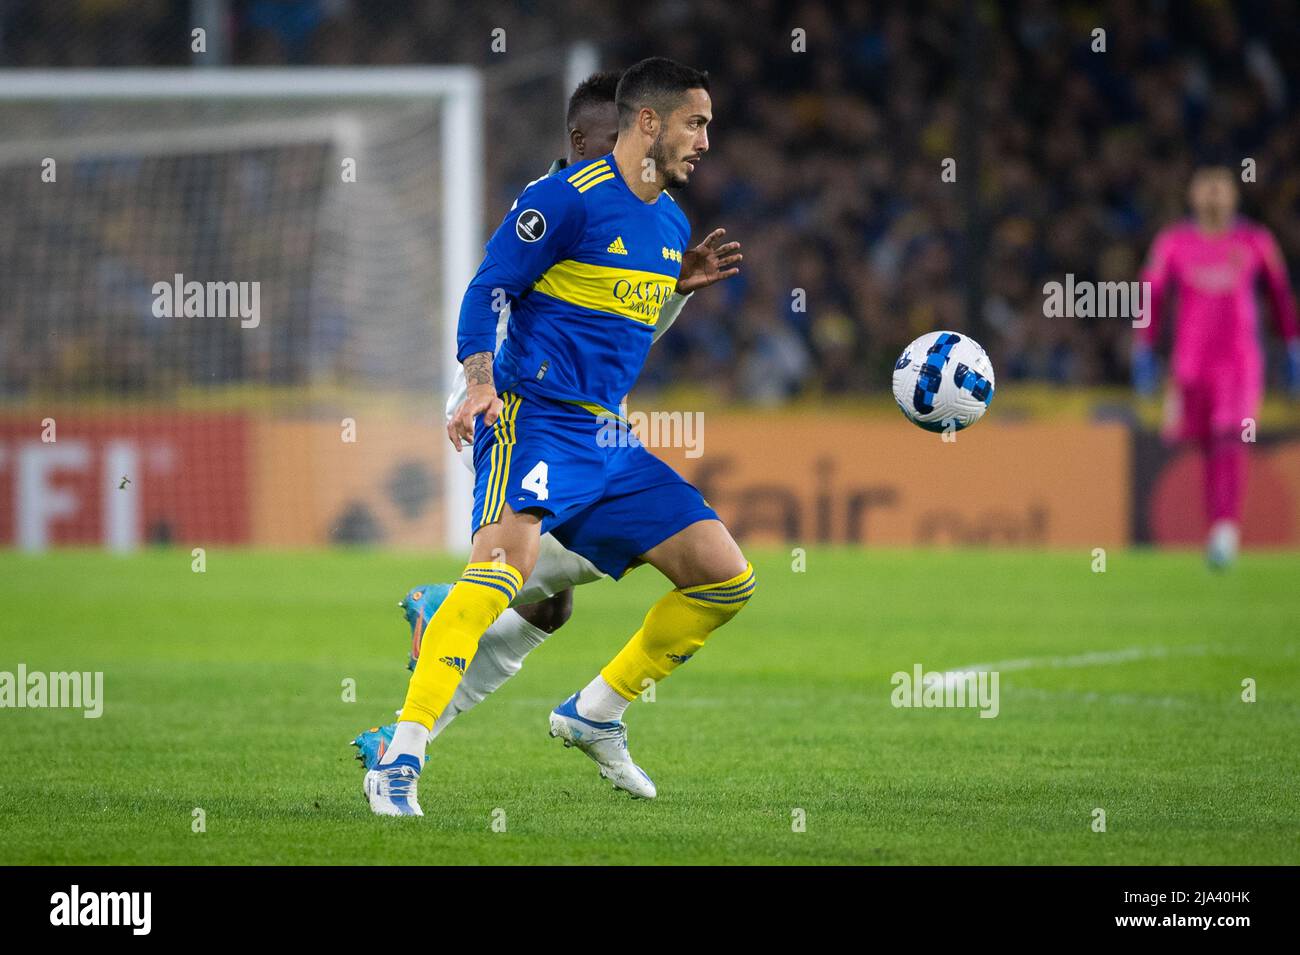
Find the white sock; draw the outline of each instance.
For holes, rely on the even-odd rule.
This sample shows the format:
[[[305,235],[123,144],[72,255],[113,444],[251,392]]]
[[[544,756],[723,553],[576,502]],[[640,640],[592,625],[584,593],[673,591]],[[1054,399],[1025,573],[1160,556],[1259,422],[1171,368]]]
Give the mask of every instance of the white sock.
[[[1238,526],[1234,521],[1227,519],[1221,519],[1213,524],[1210,529],[1207,542],[1207,549],[1212,559],[1223,561],[1230,561],[1235,559],[1239,550],[1240,538],[1240,531]]]
[[[618,722],[631,702],[616,691],[599,673],[579,694],[576,707],[580,716],[594,722]]]
[[[1212,524],[1209,531],[1209,540],[1229,547],[1235,551],[1239,544],[1240,536],[1239,528],[1236,522],[1229,519],[1220,519]]]
[[[429,739],[435,739],[457,715],[471,709],[520,671],[525,656],[543,642],[549,635],[526,621],[522,616],[512,609],[506,609],[482,636],[474,656],[448,706],[434,723]]]
[[[397,721],[393,740],[381,759],[379,765],[391,764],[399,755],[408,755],[416,757],[423,766],[426,745],[429,732],[422,724],[412,721]]]

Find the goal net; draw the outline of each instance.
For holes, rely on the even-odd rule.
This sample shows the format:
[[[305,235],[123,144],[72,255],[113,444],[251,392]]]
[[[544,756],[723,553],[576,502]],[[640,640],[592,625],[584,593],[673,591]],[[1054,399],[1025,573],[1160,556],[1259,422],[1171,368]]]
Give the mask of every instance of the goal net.
[[[440,438],[442,406],[455,366],[455,321],[461,295],[481,255],[483,170],[481,84],[477,70],[451,69],[14,72],[0,82],[0,206],[7,222],[0,232],[0,501],[0,546],[100,545],[129,550],[153,541],[188,547],[231,546],[308,547],[331,544],[459,548],[467,538],[468,477]]]

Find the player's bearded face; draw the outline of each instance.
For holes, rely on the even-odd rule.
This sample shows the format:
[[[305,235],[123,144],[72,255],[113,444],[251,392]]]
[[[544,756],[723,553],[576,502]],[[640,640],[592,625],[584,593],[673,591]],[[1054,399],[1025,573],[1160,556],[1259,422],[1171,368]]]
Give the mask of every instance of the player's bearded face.
[[[695,164],[709,148],[707,135],[704,130],[710,116],[708,94],[702,90],[691,90],[687,92],[684,104],[662,119],[657,133],[648,154],[656,170],[662,171],[666,187],[682,187],[687,185]]]
[[[666,185],[674,187],[682,187],[688,184],[687,167],[682,160],[685,155],[690,155],[689,151],[684,154],[679,150],[673,150],[666,141],[665,127],[661,126],[648,154],[653,164],[653,168],[663,171]]]

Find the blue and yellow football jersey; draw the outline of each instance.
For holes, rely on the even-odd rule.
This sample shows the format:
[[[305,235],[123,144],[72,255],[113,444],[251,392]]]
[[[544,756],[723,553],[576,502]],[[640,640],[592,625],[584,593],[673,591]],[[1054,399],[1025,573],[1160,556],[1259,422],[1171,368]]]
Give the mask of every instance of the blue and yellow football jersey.
[[[501,291],[509,298],[511,314],[507,336],[496,356],[493,374],[498,390],[580,404],[594,412],[615,412],[643,368],[661,307],[675,288],[691,230],[685,216],[666,192],[648,204],[631,192],[609,154],[565,169],[528,185],[487,245],[486,256],[464,298],[459,319],[458,360],[494,348]]]

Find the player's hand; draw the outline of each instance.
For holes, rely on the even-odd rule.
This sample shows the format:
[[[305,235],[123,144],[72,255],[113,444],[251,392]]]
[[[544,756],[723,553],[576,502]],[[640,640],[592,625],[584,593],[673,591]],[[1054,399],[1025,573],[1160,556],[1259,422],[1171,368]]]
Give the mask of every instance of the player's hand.
[[[1181,393],[1178,388],[1170,384],[1165,391],[1162,414],[1161,436],[1168,442],[1176,442],[1183,433],[1183,405]]]
[[[495,423],[503,408],[503,403],[492,385],[475,385],[468,388],[466,397],[459,406],[447,425],[447,433],[457,452],[461,451],[464,444],[472,444],[475,427],[475,419],[481,415],[485,426],[489,427]]]
[[[1290,397],[1294,399],[1300,399],[1300,340],[1294,340],[1288,343],[1285,365],[1285,381]]]
[[[722,243],[726,230],[719,228],[710,233],[701,243],[683,254],[682,266],[676,288],[678,294],[685,295],[737,274],[743,257],[740,253],[740,243],[735,241]]]
[[[1159,372],[1158,363],[1153,350],[1150,346],[1138,343],[1133,346],[1131,368],[1133,385],[1137,393],[1144,397],[1149,397],[1155,394],[1159,380]]]

